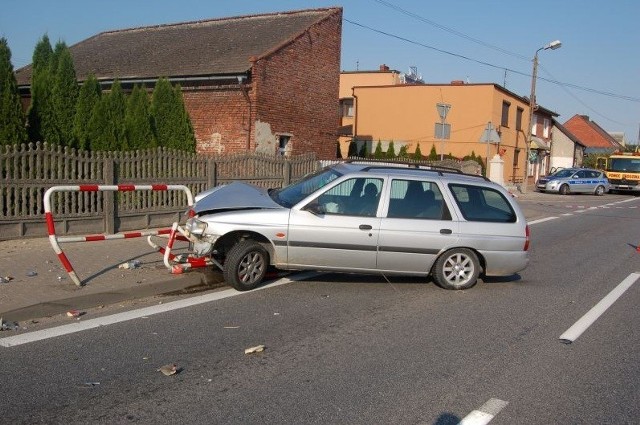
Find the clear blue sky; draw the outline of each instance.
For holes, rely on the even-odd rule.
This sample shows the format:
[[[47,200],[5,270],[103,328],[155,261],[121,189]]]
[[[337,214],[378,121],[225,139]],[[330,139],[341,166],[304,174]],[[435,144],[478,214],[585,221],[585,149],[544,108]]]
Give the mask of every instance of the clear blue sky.
[[[533,57],[537,49],[556,39],[563,41],[561,49],[541,51],[537,97],[539,104],[560,114],[559,121],[564,122],[576,114],[587,115],[608,131],[623,131],[630,142],[635,143],[638,138],[640,118],[640,0],[538,0],[533,2],[501,0],[346,0],[342,1],[308,0],[201,0],[114,0],[97,2],[74,0],[4,0],[0,20],[0,36],[8,40],[15,69],[29,64],[37,41],[46,33],[54,45],[60,39],[70,46],[102,31],[258,13],[335,6],[342,6],[344,10],[341,69],[346,70],[375,70],[383,63],[404,73],[414,65],[427,83],[447,83],[453,80],[464,80],[474,83],[497,83],[520,95],[529,96]]]

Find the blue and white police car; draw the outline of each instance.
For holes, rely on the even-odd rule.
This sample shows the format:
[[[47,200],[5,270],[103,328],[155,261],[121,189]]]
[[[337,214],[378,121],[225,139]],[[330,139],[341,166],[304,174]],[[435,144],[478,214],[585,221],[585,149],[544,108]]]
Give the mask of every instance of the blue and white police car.
[[[609,191],[610,185],[606,176],[603,171],[587,168],[567,168],[561,169],[550,175],[539,178],[536,184],[536,189],[541,192],[555,192],[564,195],[575,193],[588,193],[600,196]]]

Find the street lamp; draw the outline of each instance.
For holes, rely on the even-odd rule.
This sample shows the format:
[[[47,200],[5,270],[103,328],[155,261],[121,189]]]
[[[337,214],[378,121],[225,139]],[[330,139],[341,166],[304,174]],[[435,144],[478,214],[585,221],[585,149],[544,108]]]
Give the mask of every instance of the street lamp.
[[[563,46],[560,40],[556,40],[536,50],[533,60],[533,67],[531,87],[531,91],[529,99],[529,126],[525,142],[526,146],[525,167],[523,186],[522,192],[526,192],[529,174],[529,167],[530,145],[532,134],[533,118],[534,110],[536,106],[535,96],[538,64],[538,53],[542,50],[546,50],[548,49],[555,50]]]

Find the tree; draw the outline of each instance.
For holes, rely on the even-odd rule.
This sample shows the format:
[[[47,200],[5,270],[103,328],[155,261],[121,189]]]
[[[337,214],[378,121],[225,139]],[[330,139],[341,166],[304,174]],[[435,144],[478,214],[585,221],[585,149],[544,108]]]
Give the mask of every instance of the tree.
[[[357,143],[352,139],[349,144],[348,157],[354,157],[358,155],[357,144]]]
[[[115,80],[109,93],[102,95],[93,110],[88,125],[88,136],[91,150],[110,151],[121,150],[126,147],[126,142],[124,132],[125,99],[119,81]]]
[[[51,109],[49,104],[51,95],[50,72],[49,62],[53,53],[48,37],[46,33],[36,45],[33,56],[32,61],[31,92],[31,103],[27,113],[28,119],[28,127],[29,139],[32,141],[38,141],[44,139],[42,132],[46,122],[51,121]]]
[[[162,78],[158,80],[153,92],[150,109],[151,113],[153,129],[158,145],[175,149],[191,151],[195,151],[195,139],[190,120],[183,103],[180,85],[173,89],[167,78]]]
[[[2,37],[0,40],[0,145],[19,144],[27,141],[27,135],[25,127],[25,120],[17,87],[17,83],[11,62],[11,52],[6,38]]]
[[[390,159],[392,159],[396,157],[394,143],[393,141],[390,141],[388,148],[386,152],[386,157]]]
[[[127,100],[127,105],[124,124],[128,149],[142,149],[156,146],[156,142],[153,135],[150,112],[150,104],[146,89],[136,84],[133,89]]]
[[[428,156],[428,159],[433,161],[438,159],[438,157],[435,145],[432,145],[432,147]]]
[[[64,43],[58,43],[52,59],[51,65],[52,69],[51,75],[53,84],[51,96],[52,115],[55,120],[47,125],[50,127],[44,132],[50,136],[45,139],[55,144],[79,147],[74,135],[74,121],[76,113],[78,93],[79,89],[73,62],[69,49]]]
[[[418,143],[415,151],[413,155],[413,159],[418,160],[422,160],[422,156],[420,148],[420,144]]]
[[[384,156],[382,149],[381,143],[380,139],[377,143],[374,153],[374,158],[377,159],[382,159]]]
[[[110,92],[107,98],[108,100],[108,106],[111,124],[111,130],[113,134],[113,144],[109,150],[123,150],[127,148],[127,143],[125,133],[125,123],[126,101],[120,82],[116,79],[113,84]]]
[[[87,150],[90,148],[89,129],[89,121],[91,118],[92,112],[96,105],[100,100],[102,94],[100,86],[94,74],[90,74],[87,79],[81,87],[79,91],[76,107],[76,114],[74,118],[74,128],[73,132],[74,136],[73,140],[75,144],[73,146],[81,150]]]
[[[407,145],[402,145],[400,148],[398,155],[398,157],[403,158],[407,158],[408,156],[408,154]]]

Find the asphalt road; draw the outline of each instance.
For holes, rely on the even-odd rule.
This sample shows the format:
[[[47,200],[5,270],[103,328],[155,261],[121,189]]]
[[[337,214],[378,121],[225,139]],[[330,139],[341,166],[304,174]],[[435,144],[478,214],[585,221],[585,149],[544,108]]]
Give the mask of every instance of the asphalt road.
[[[559,196],[535,205],[551,220],[532,221],[531,265],[517,277],[487,280],[464,292],[445,291],[421,279],[329,274],[154,315],[9,348],[0,346],[0,396],[3,401],[0,423],[86,423],[371,424],[456,424],[471,414],[481,418],[495,415],[490,424],[636,424],[640,415],[640,345],[639,324],[640,280],[634,284],[572,344],[561,343],[559,337],[630,274],[640,271],[640,198],[599,208],[617,198],[576,196],[557,203]],[[156,369],[167,363],[176,363],[180,373],[167,377]],[[261,353],[245,354],[244,349],[262,344],[267,347]]]

